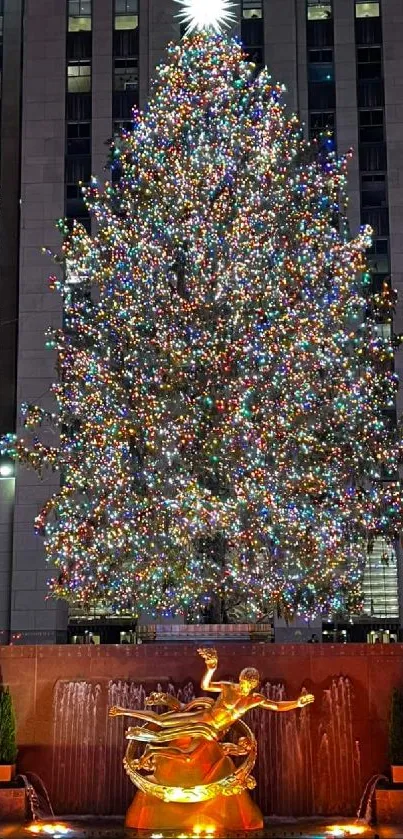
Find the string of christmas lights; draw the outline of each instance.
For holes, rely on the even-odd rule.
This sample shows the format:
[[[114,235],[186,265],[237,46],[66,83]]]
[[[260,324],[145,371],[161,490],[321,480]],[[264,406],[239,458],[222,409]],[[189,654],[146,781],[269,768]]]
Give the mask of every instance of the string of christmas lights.
[[[85,195],[97,226],[92,238],[77,224],[70,233],[61,222],[63,280],[51,277],[51,285],[64,297],[64,327],[47,335],[48,346],[57,352],[58,379],[52,390],[58,407],[52,415],[35,406],[24,406],[25,427],[58,426],[59,442],[55,447],[8,437],[2,449],[38,469],[60,469],[61,487],[37,517],[37,530],[43,533],[47,557],[58,570],[50,591],[76,604],[185,614],[195,620],[215,597],[224,601],[228,615],[241,603],[246,618],[255,619],[271,610],[308,616],[360,610],[362,577],[368,544],[380,533],[393,541],[402,523],[402,498],[396,472],[402,449],[397,431],[389,426],[383,411],[394,404],[398,382],[393,370],[393,341],[379,335],[378,322],[392,317],[394,300],[388,288],[373,299],[364,253],[371,241],[368,228],[350,240],[345,229],[344,206],[347,162],[304,140],[297,118],[285,115],[281,86],[272,85],[266,70],[256,76],[237,41],[201,31],[168,48],[167,63],[160,67],[147,112],[135,114],[133,132],[123,132],[112,147],[112,168],[117,176],[101,190],[94,180]]]

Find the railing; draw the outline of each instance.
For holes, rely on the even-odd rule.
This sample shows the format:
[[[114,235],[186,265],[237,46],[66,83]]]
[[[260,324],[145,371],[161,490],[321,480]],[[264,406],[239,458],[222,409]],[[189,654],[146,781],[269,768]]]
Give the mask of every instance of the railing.
[[[264,641],[271,642],[275,638],[272,624],[203,624],[199,625],[171,624],[150,624],[137,627],[137,637],[142,642],[178,642],[187,641],[191,642],[210,641],[218,642],[231,641]]]

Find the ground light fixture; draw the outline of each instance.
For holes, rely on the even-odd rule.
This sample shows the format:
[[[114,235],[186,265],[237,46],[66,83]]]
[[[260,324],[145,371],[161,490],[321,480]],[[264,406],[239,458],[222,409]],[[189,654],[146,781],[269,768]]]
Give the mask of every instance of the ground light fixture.
[[[14,477],[15,473],[15,467],[13,461],[9,459],[3,458],[0,461],[0,478],[9,478]]]

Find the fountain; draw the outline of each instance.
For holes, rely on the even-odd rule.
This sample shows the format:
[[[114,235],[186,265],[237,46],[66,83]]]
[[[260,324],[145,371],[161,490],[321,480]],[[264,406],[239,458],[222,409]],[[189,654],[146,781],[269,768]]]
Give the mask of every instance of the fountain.
[[[24,787],[26,791],[29,815],[32,821],[41,820],[55,815],[51,804],[47,790],[40,777],[34,773],[17,774],[16,781]]]
[[[352,701],[352,686],[348,679],[338,676],[325,691],[314,714],[292,711],[288,714],[262,714],[254,709],[249,715],[249,724],[258,741],[257,779],[257,796],[264,813],[284,818],[320,815],[354,814],[362,791],[360,749],[353,730]],[[123,719],[117,719],[113,726],[108,722],[107,709],[114,704],[143,710],[147,693],[151,690],[164,691],[185,704],[195,698],[194,685],[190,681],[179,689],[168,681],[162,683],[147,681],[147,687],[134,681],[122,679],[89,681],[90,680],[60,681],[56,683],[53,698],[53,764],[49,787],[56,813],[107,815],[124,814],[130,800],[132,788],[123,770],[121,759],[125,726]],[[279,701],[287,698],[284,683],[265,682],[261,690],[268,699]]]
[[[357,812],[357,820],[364,820],[367,824],[371,824],[375,821],[373,809],[374,805],[375,792],[379,783],[384,781],[389,785],[389,780],[385,774],[375,774],[370,778],[365,786],[364,791],[361,797]]]
[[[342,812],[354,812],[362,788],[360,754],[359,744],[353,736],[352,711],[352,693],[351,684],[348,679],[340,677],[333,680],[329,689],[324,691],[323,711],[324,721],[320,723],[319,732],[318,768],[315,780],[315,811],[319,813],[327,812],[335,814]]]
[[[333,680],[329,689],[324,692],[321,719],[291,711],[288,715],[249,713],[250,725],[258,740],[257,785],[258,796],[263,812],[284,817],[294,816],[337,815],[341,812],[353,814],[356,810],[362,788],[359,744],[353,734],[351,697],[352,689],[348,679],[341,677]],[[121,766],[122,744],[125,727],[123,720],[116,720],[114,727],[108,723],[107,710],[112,704],[142,709],[148,690],[163,690],[185,703],[195,698],[194,685],[190,682],[178,690],[170,683],[148,682],[147,687],[129,680],[120,679],[91,682],[86,680],[56,682],[53,700],[53,758],[52,777],[49,781],[51,798],[57,813],[112,815],[125,812],[131,796],[131,786]],[[268,699],[281,700],[286,698],[285,686],[279,683],[266,682],[261,689]],[[334,783],[335,773],[345,774],[344,780]],[[332,722],[333,713],[338,720],[337,724]]]

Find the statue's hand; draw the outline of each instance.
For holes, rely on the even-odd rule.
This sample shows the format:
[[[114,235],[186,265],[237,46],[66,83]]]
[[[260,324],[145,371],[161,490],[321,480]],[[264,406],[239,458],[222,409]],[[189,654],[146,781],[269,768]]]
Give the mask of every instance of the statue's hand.
[[[166,704],[165,699],[166,695],[162,692],[152,692],[146,697],[145,702],[145,706],[162,706]]]
[[[238,744],[237,744],[240,749],[242,749],[244,754],[247,754],[252,750],[253,746],[253,742],[248,739],[247,737],[243,736],[238,739]]]
[[[197,651],[199,655],[203,658],[205,662],[207,667],[211,669],[217,669],[218,659],[217,651],[213,648],[199,648]]]
[[[305,707],[306,705],[310,704],[315,701],[315,699],[314,695],[307,693],[309,694],[304,694],[299,697],[298,702],[298,707],[301,708]]]
[[[120,708],[116,706],[113,706],[109,709],[108,714],[111,717],[115,717],[120,715]]]
[[[138,768],[143,770],[147,772],[151,772],[155,771],[156,765],[156,757],[155,753],[153,754],[146,746],[146,750],[139,760],[138,763]]]
[[[165,707],[169,707],[173,710],[181,710],[182,704],[179,700],[174,697],[163,692],[153,692],[145,698],[145,706]]]

